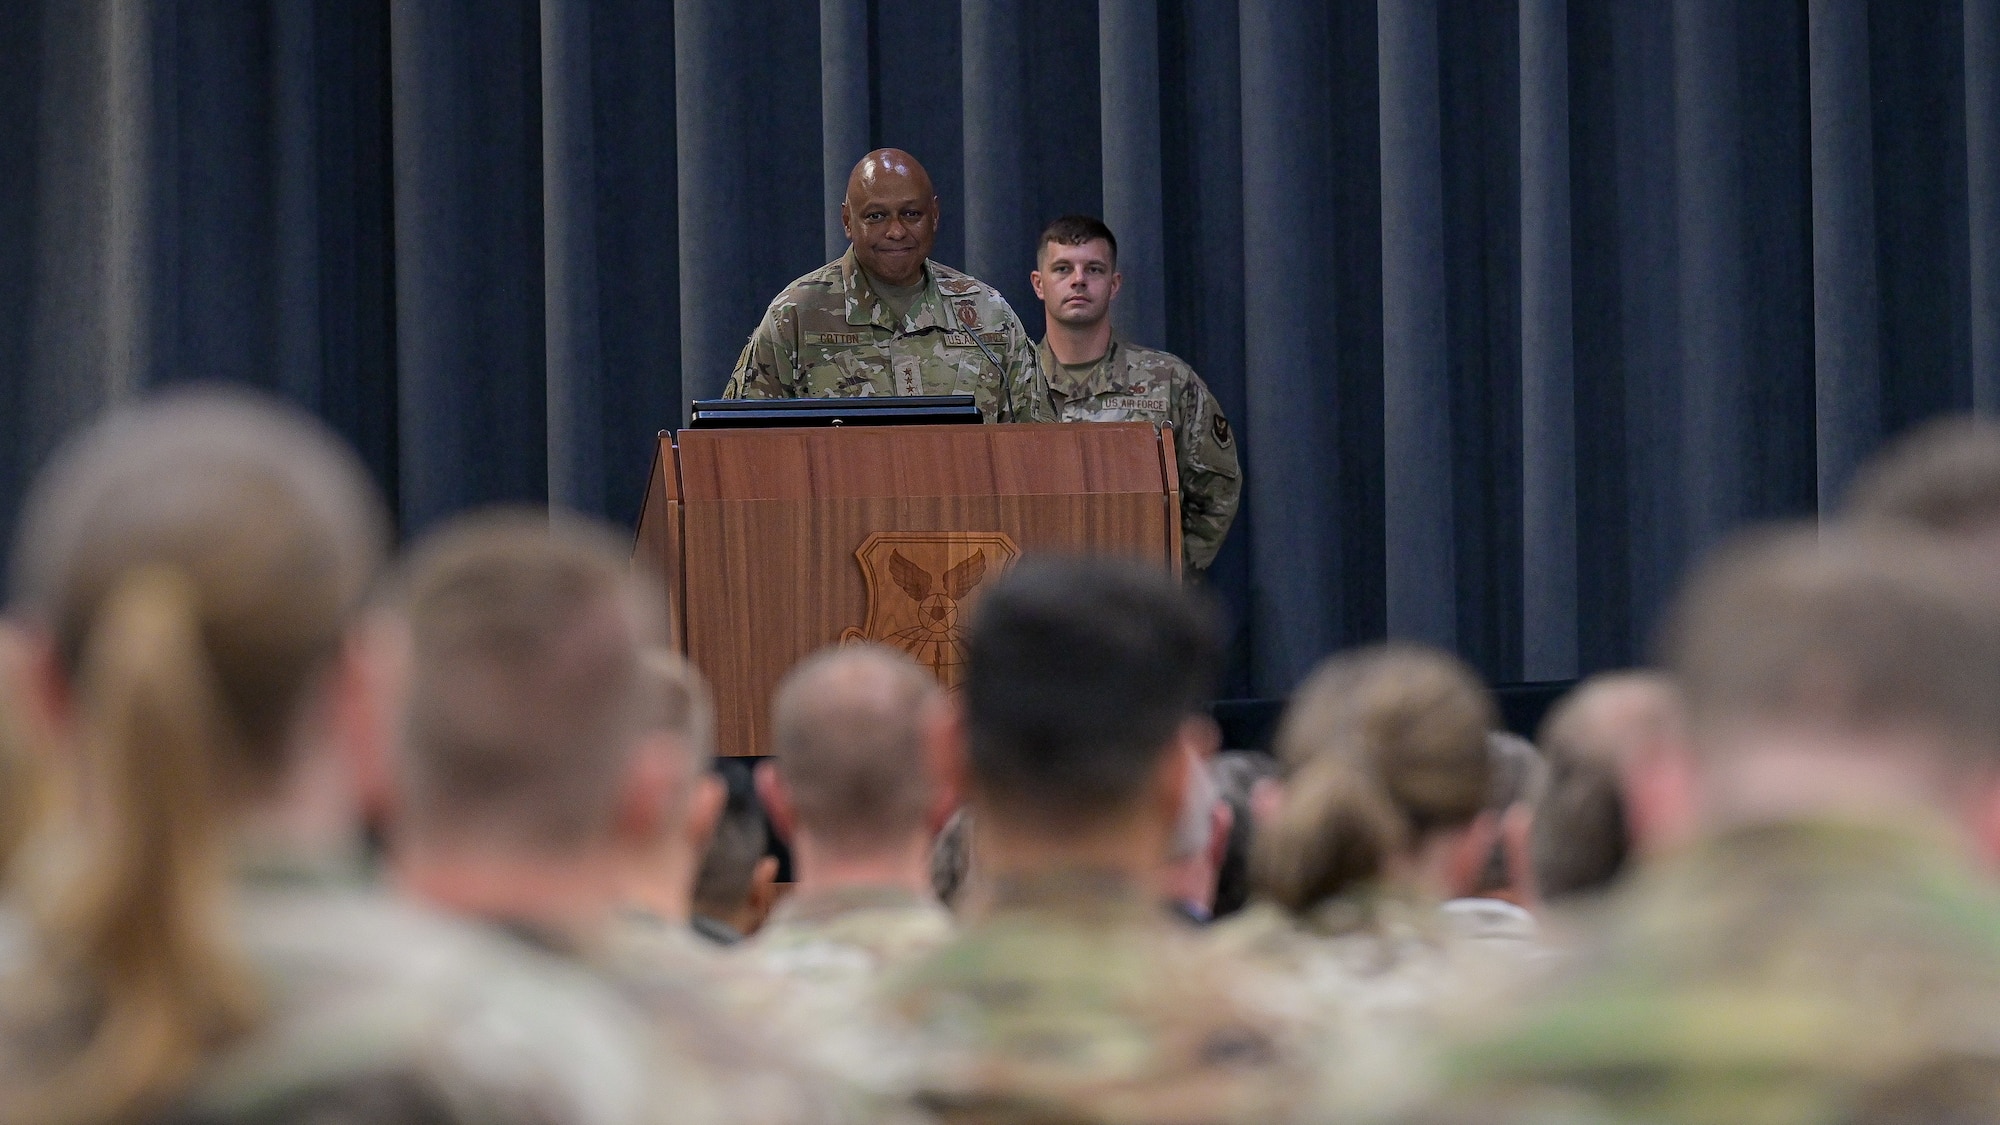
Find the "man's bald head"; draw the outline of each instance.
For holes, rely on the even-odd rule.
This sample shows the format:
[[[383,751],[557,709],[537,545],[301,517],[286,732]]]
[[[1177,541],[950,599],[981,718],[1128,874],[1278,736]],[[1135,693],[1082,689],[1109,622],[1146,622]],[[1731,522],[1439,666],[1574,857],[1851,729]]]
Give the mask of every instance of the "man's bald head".
[[[926,197],[934,196],[932,181],[926,169],[914,156],[900,149],[886,148],[873,151],[862,158],[851,171],[847,187],[847,201],[854,201],[858,193],[883,188],[906,188]]]
[[[935,791],[920,748],[923,715],[942,692],[935,678],[900,651],[874,645],[847,645],[808,656],[780,685],[774,705],[773,757],[790,798],[798,830],[811,834],[820,845],[849,855],[900,845],[925,830]]]
[[[880,149],[865,156],[851,171],[842,212],[843,228],[862,267],[876,280],[894,287],[915,284],[923,279],[923,266],[934,245],[938,222],[938,206],[931,178],[920,162],[899,149]]]

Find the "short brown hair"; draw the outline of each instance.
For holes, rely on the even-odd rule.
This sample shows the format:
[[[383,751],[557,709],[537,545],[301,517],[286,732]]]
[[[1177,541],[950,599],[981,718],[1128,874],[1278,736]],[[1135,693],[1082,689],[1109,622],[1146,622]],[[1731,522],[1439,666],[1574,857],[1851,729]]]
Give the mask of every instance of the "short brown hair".
[[[848,645],[823,650],[804,659],[783,680],[774,699],[772,753],[803,828],[828,847],[859,854],[900,842],[922,832],[933,793],[920,748],[920,720],[925,707],[942,693],[936,678],[904,653],[878,645]]]
[[[1548,899],[1606,888],[1624,871],[1633,847],[1623,785],[1623,769],[1646,741],[1671,736],[1679,725],[1679,693],[1669,676],[1648,670],[1599,674],[1586,680],[1557,703],[1540,727],[1539,742],[1549,767],[1548,781],[1534,820],[1532,845],[1539,891]]]
[[[412,830],[534,850],[559,850],[587,844],[609,823],[624,768],[647,719],[648,686],[642,674],[642,653],[664,637],[664,611],[633,576],[620,543],[609,531],[577,518],[503,509],[464,518],[431,535],[416,547],[397,586],[414,640],[414,667],[402,769]]]
[[[2000,744],[2000,605],[1934,537],[1877,529],[1823,531],[1802,527],[1752,532],[1723,547],[1701,566],[1671,615],[1665,649],[1682,692],[1697,749],[1703,728],[1744,718],[1798,721],[1847,729],[1922,728],[1945,736],[1951,748],[1985,761]]]
[[[681,654],[666,648],[652,648],[643,654],[641,668],[647,702],[646,728],[675,736],[684,747],[690,759],[690,774],[696,774],[708,768],[716,753],[716,716],[712,690],[705,676]]]
[[[1051,222],[1043,231],[1037,244],[1037,259],[1040,260],[1042,249],[1050,245],[1082,246],[1096,240],[1106,241],[1110,251],[1111,264],[1115,269],[1117,258],[1117,240],[1108,226],[1097,217],[1080,214],[1067,214]]]
[[[1976,417],[1958,416],[1932,421],[1905,434],[1861,468],[1853,484],[1845,505],[1850,516],[1863,521],[1893,520],[1938,533],[1967,534],[2000,526],[2000,424]]]

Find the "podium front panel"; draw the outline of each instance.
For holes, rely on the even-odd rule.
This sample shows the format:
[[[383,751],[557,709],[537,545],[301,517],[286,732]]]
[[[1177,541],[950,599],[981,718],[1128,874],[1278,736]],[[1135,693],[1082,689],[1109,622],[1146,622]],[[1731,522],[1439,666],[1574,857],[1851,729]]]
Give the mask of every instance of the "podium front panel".
[[[1041,552],[1127,555],[1171,567],[1178,564],[1178,519],[1162,469],[1159,432],[1146,423],[683,432],[679,436],[681,634],[688,654],[716,685],[719,747],[724,754],[762,753],[771,691],[796,660],[827,644],[866,639],[904,649],[953,686],[961,676],[964,617],[985,585],[1023,555]]]

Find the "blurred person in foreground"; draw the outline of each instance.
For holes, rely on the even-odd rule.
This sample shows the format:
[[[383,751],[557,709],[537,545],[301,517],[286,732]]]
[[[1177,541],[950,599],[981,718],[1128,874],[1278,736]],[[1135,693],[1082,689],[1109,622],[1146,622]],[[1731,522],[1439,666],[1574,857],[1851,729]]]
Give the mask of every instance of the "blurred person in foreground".
[[[1222,798],[1212,767],[1212,760],[1198,759],[1190,763],[1187,795],[1158,878],[1160,892],[1171,914],[1195,926],[1206,926],[1213,920],[1220,870],[1228,847],[1233,823],[1233,808]]]
[[[790,847],[796,884],[745,951],[771,971],[825,984],[871,983],[885,967],[933,949],[951,936],[951,918],[930,889],[930,844],[953,799],[922,751],[922,724],[935,716],[944,694],[935,677],[901,652],[876,645],[850,645],[822,651],[807,658],[782,681],[773,704],[772,757],[757,768],[756,787],[775,829]]]
[[[11,607],[23,648],[19,691],[68,797],[15,870],[27,933],[0,948],[0,1119],[18,1125],[167,1121],[578,1122],[630,1125],[650,1120],[651,1041],[627,1006],[589,975],[370,890],[360,877],[362,810],[379,793],[401,660],[392,632],[359,612],[387,545],[387,516],[357,461],[314,421],[258,399],[208,391],[170,395],[114,411],[67,445],[33,486],[16,539]]]
[[[776,902],[778,858],[770,853],[770,829],[749,772],[732,763],[717,762],[714,769],[725,796],[720,813],[701,858],[693,886],[690,924],[693,932],[716,948],[735,947],[760,929]]]
[[[1495,932],[1523,925],[1531,937],[1535,926],[1530,910],[1541,903],[1533,872],[1530,844],[1532,829],[1546,787],[1548,768],[1541,751],[1530,741],[1510,731],[1489,731],[1486,742],[1492,771],[1485,809],[1496,819],[1496,840],[1472,894],[1446,902],[1447,912],[1485,913],[1484,927]]]
[[[1860,468],[1845,500],[1844,513],[1849,519],[1865,523],[1894,523],[1974,543],[1990,551],[2000,544],[2000,424],[1981,418],[1958,416],[1934,420],[1897,439]]]
[[[648,958],[618,927],[633,855],[658,851],[671,825],[667,790],[688,764],[656,736],[662,681],[646,672],[647,654],[665,638],[665,610],[635,574],[616,535],[580,519],[535,511],[495,511],[461,518],[419,541],[398,576],[393,592],[411,632],[414,672],[398,769],[398,811],[393,838],[396,874],[405,891],[563,963],[600,974],[646,1015],[659,1040],[648,1078],[660,1120],[759,1122],[837,1121],[843,1094],[725,1015],[724,1007],[679,960]]]
[[[716,829],[726,798],[725,783],[711,769],[715,754],[715,717],[712,693],[704,676],[679,653],[657,647],[644,653],[640,672],[650,683],[647,719],[642,737],[650,745],[639,756],[658,764],[662,797],[660,830],[626,848],[620,921],[621,939],[653,945],[656,955],[687,961],[691,972],[709,972],[716,946],[696,933],[691,924],[699,864]]]
[[[1370,647],[1331,657],[1309,676],[1289,706],[1275,741],[1283,776],[1277,806],[1260,819],[1252,856],[1253,905],[1215,929],[1218,948],[1263,967],[1371,1109],[1391,1106],[1420,1087],[1420,1050],[1434,1034],[1483,1008],[1527,979],[1539,952],[1532,919],[1511,904],[1477,899],[1486,909],[1447,909],[1447,903],[1477,895],[1499,835],[1500,814],[1488,807],[1495,770],[1489,743],[1499,712],[1475,673],[1449,654],[1413,645]]]
[[[933,748],[967,797],[981,884],[979,909],[951,943],[890,978],[886,1002],[910,1032],[921,1104],[948,1120],[1100,1122],[1259,1122],[1284,1119],[1300,1106],[1308,1063],[1290,1052],[1280,1020],[1247,998],[1237,970],[1159,907],[1153,882],[1185,801],[1191,764],[1212,751],[1219,735],[1203,709],[1221,651],[1213,614],[1183,593],[1169,574],[1109,563],[1030,558],[985,591],[970,628],[966,688],[952,720],[940,726]]]
[[[1217,867],[1216,886],[1213,902],[1213,917],[1217,919],[1231,916],[1243,909],[1250,896],[1250,855],[1254,838],[1253,793],[1276,785],[1277,765],[1270,753],[1254,750],[1223,750],[1211,763],[1211,775],[1217,783],[1219,798],[1230,807],[1228,838]]]
[[[1684,740],[1679,693],[1670,677],[1654,671],[1624,671],[1591,676],[1556,703],[1537,733],[1548,764],[1548,779],[1532,825],[1531,845],[1537,889],[1543,902],[1555,907],[1580,904],[1614,886],[1633,865],[1643,837],[1655,847],[1670,846],[1680,833],[1662,825],[1636,825],[1627,790],[1655,752]]]
[[[790,847],[796,884],[758,933],[741,947],[741,961],[787,985],[758,1006],[760,1021],[784,1024],[828,1068],[888,1093],[907,1088],[907,1062],[882,1030],[875,995],[885,973],[939,947],[952,935],[952,918],[930,889],[931,840],[953,799],[922,746],[924,724],[938,720],[944,694],[935,676],[899,650],[861,643],[827,649],[806,658],[781,682],[773,703],[772,757],[757,768],[756,787],[775,829]]]
[[[0,619],[0,917],[4,917],[9,905],[5,898],[6,876],[25,842],[33,836],[44,818],[52,813],[47,766],[30,749],[22,691],[28,682],[28,658],[31,648],[21,631]]]
[[[1847,1123],[1996,1121],[2000,1108],[2000,901],[1990,870],[2000,844],[2000,607],[1928,539],[1802,529],[1759,532],[1725,547],[1699,569],[1670,618],[1665,654],[1685,700],[1687,740],[1644,761],[1633,802],[1695,823],[1697,838],[1635,872],[1606,904],[1604,930],[1565,983],[1509,1030],[1459,1054],[1448,1094],[1419,1121]]]

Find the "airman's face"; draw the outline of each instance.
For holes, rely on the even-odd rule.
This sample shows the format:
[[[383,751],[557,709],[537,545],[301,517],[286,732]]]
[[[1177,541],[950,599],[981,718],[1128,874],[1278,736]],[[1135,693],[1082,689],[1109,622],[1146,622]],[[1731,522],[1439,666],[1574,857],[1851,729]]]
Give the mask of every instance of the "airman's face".
[[[893,286],[915,284],[922,276],[922,269],[935,244],[938,219],[937,201],[924,182],[913,176],[880,175],[854,183],[842,208],[843,227],[861,265],[876,279]]]
[[[1080,245],[1044,244],[1039,269],[1031,274],[1031,282],[1050,320],[1074,327],[1085,327],[1096,324],[1106,317],[1123,278],[1114,269],[1109,243],[1102,239],[1097,239]]]

